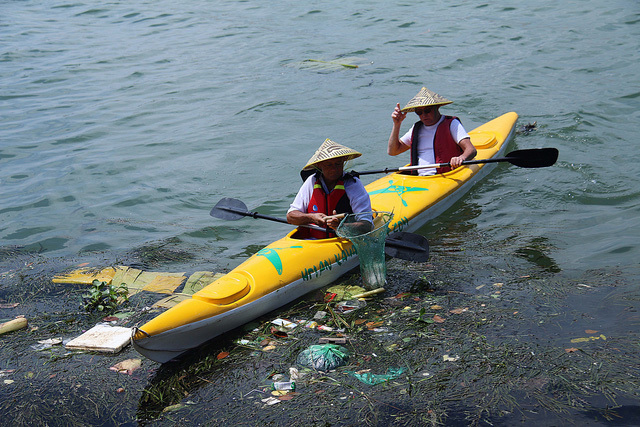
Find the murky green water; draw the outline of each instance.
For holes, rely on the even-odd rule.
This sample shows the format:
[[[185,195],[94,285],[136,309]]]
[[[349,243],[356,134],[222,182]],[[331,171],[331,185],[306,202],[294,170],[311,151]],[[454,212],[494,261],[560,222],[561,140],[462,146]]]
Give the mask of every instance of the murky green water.
[[[420,231],[430,239],[435,270],[450,279],[444,288],[475,295],[497,282],[518,283],[519,275],[540,276],[553,285],[507,287],[522,318],[512,329],[545,347],[544,352],[572,347],[570,340],[595,329],[609,338],[603,348],[585,350],[587,355],[624,365],[628,346],[637,342],[639,199],[635,140],[640,109],[638,36],[640,32],[638,3],[632,1],[459,3],[363,2],[296,3],[216,2],[211,1],[120,3],[23,1],[0,4],[0,189],[0,303],[21,302],[17,308],[0,309],[0,320],[25,313],[41,331],[0,337],[1,369],[16,369],[12,384],[0,384],[2,414],[33,414],[56,407],[20,408],[11,396],[46,395],[48,401],[80,411],[99,424],[132,423],[148,409],[142,397],[156,365],[146,363],[147,374],[110,380],[104,390],[94,385],[112,361],[135,355],[133,351],[112,358],[90,355],[49,362],[29,349],[30,344],[53,334],[72,335],[95,320],[77,313],[77,305],[83,290],[49,283],[52,275],[85,262],[97,267],[127,262],[146,269],[227,271],[288,230],[287,226],[247,219],[232,224],[211,218],[208,211],[221,197],[235,197],[265,214],[283,216],[299,185],[298,170],[326,137],[363,152],[352,168],[363,170],[399,166],[407,160],[385,155],[394,103],[405,103],[424,85],[456,102],[442,111],[458,115],[469,130],[509,110],[520,114],[519,125],[537,122],[536,131],[517,134],[507,150],[555,146],[561,153],[555,167],[529,170],[502,165],[451,209]],[[230,384],[234,376],[218,380],[218,371],[204,369],[199,403],[237,413],[244,403],[228,395],[219,403],[213,383]],[[204,422],[225,417],[193,409],[189,418]],[[500,329],[490,323],[481,334],[501,337]],[[637,396],[622,391],[627,407],[637,406]],[[427,409],[429,399],[416,399],[412,409]],[[358,68],[312,62],[308,59],[349,64]],[[391,411],[378,414],[384,422],[394,419]],[[394,408],[403,399],[393,394]],[[46,419],[55,419],[55,412],[45,412]],[[117,393],[120,384],[132,392]]]

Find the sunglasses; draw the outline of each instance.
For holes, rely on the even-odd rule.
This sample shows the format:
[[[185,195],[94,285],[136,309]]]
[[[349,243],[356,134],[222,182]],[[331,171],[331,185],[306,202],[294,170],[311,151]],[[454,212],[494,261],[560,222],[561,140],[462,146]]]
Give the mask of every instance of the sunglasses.
[[[428,114],[432,112],[436,107],[428,107],[430,108],[425,108],[421,110],[416,109],[415,112],[418,116],[420,116],[424,114]]]

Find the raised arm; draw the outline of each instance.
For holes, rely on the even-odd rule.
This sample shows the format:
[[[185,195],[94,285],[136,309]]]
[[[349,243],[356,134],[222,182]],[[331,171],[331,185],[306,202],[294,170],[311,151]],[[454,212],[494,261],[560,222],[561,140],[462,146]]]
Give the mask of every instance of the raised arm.
[[[410,148],[402,143],[399,138],[399,134],[401,125],[403,121],[406,117],[406,113],[402,112],[398,103],[396,106],[391,116],[393,121],[393,127],[389,138],[388,145],[388,154],[394,156],[406,151]]]

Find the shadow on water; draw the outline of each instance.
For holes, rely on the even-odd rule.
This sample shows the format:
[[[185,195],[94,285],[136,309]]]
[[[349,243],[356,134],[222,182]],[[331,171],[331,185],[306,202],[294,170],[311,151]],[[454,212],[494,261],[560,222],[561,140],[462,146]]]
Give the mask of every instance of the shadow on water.
[[[552,258],[545,254],[550,251],[548,239],[540,237],[532,240],[529,244],[524,247],[519,248],[515,250],[516,255],[530,262],[539,267],[544,271],[551,273],[557,273],[562,272],[560,268]]]

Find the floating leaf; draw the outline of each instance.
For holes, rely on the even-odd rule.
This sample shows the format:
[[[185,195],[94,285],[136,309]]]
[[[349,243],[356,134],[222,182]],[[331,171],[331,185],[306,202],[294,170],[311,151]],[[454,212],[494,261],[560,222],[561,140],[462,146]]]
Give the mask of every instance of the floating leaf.
[[[226,358],[229,354],[229,352],[223,351],[217,355],[217,359],[220,360]]]
[[[384,323],[384,321],[379,321],[375,322],[371,321],[366,323],[367,328],[370,330],[374,329],[383,325]]]
[[[466,308],[458,308],[450,310],[450,313],[455,314],[463,314],[461,313],[465,312],[469,310]]]
[[[341,63],[334,61],[325,61],[312,59],[308,59],[302,62],[306,62],[319,63],[330,65],[333,65],[340,66],[348,68],[358,68],[358,66],[356,65],[351,64]]]
[[[567,353],[571,353],[579,351],[579,349],[577,348],[569,348],[565,349],[566,354]]]
[[[163,409],[163,412],[170,412],[178,410],[185,406],[185,405],[180,403],[178,404],[168,406]]]
[[[285,332],[279,330],[275,327],[271,327],[270,331],[272,335],[278,338],[287,338],[288,336],[289,335]]]
[[[411,295],[410,293],[404,292],[399,294],[392,298],[399,299],[403,299],[403,298]]]
[[[282,401],[286,401],[290,400],[294,398],[294,395],[290,393],[287,393],[287,394],[279,396],[278,399]]]
[[[133,372],[141,367],[141,359],[128,359],[118,363],[110,368],[110,370],[131,375]]]
[[[20,304],[18,303],[2,303],[4,304],[0,304],[0,309],[9,309],[17,307]]]
[[[599,331],[595,330],[588,329],[584,331],[586,332],[584,333],[590,334],[594,334],[598,332]]]
[[[602,334],[599,336],[595,336],[580,338],[571,339],[572,344],[573,343],[586,342],[597,340],[600,339],[604,340],[608,339]]]
[[[439,323],[444,323],[445,321],[445,319],[438,315],[434,315],[432,319],[433,319],[434,322]]]

